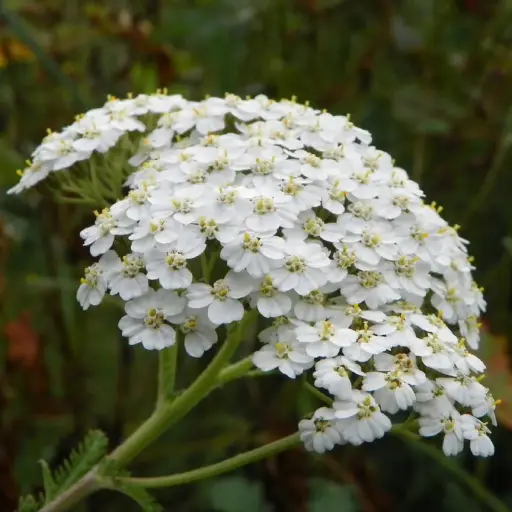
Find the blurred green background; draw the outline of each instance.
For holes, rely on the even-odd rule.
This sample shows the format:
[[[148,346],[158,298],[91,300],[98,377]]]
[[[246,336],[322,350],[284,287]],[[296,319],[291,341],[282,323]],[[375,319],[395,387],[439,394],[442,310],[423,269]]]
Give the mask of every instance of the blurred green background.
[[[444,207],[443,215],[451,222],[461,224],[477,266],[477,281],[485,287],[489,305],[481,354],[488,365],[487,384],[504,403],[499,410],[500,427],[493,432],[497,453],[491,460],[474,461],[468,454],[449,460],[432,456],[436,442],[419,447],[391,437],[358,449],[343,447],[325,457],[308,457],[299,449],[209,482],[156,493],[165,510],[191,512],[304,512],[479,511],[512,509],[512,381],[509,352],[512,329],[512,150],[512,1],[506,0],[261,0],[0,0],[0,185],[4,191],[18,180],[15,173],[50,127],[57,130],[71,122],[75,114],[103,103],[107,94],[152,92],[160,86],[194,99],[231,92],[241,95],[264,93],[277,98],[294,96],[338,114],[351,113],[354,122],[372,132],[376,146],[389,152],[422,185],[428,197]],[[0,511],[14,511],[18,494],[37,491],[41,484],[39,458],[58,464],[91,427],[105,430],[113,447],[145,417],[152,409],[155,386],[156,355],[128,347],[117,331],[118,305],[107,303],[94,311],[80,312],[74,298],[80,274],[89,260],[77,232],[91,221],[91,211],[56,205],[46,196],[33,192],[20,197],[0,196]],[[194,413],[136,460],[132,467],[135,475],[166,474],[206,464],[293,432],[300,416],[319,405],[296,384],[276,376],[249,382],[237,382],[211,395]],[[78,511],[137,511],[136,505],[120,495],[106,492],[93,496]],[[197,369],[196,362],[182,361],[179,385],[185,385]]]

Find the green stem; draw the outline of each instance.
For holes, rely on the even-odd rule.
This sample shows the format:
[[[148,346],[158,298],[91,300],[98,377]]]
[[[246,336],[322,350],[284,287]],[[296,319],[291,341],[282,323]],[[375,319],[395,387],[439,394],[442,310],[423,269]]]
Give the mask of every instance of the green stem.
[[[124,483],[135,486],[140,486],[146,488],[153,488],[168,487],[190,483],[200,480],[217,476],[262,459],[266,459],[279,453],[294,447],[300,443],[300,435],[298,432],[284,438],[252,450],[235,456],[215,464],[182,473],[166,476],[150,478],[119,478],[118,480]]]
[[[181,331],[178,331],[175,344],[170,347],[164,349],[159,352],[159,363],[157,407],[161,407],[164,402],[171,401],[174,396],[178,355],[180,342],[182,335]]]
[[[467,487],[481,502],[486,504],[488,508],[494,512],[510,512],[510,508],[496,496],[488,490],[480,481],[443,454],[440,450],[425,442],[417,442],[417,437],[411,432],[404,430],[395,430],[394,434],[406,441],[419,451],[432,458],[459,480],[459,482]]]
[[[206,251],[201,254],[200,260],[202,276],[204,278],[205,282],[209,284],[210,280],[210,274],[208,261],[206,255]]]
[[[332,399],[323,393],[311,384],[305,380],[304,381],[304,385],[305,389],[309,391],[309,392],[327,405],[331,407],[333,403],[333,399]]]
[[[133,434],[109,455],[107,459],[115,463],[116,467],[121,468],[125,466],[145,448],[164,433],[169,427],[183,417],[215,388],[221,371],[233,356],[244,336],[247,326],[254,318],[255,311],[245,313],[245,317],[231,329],[225,342],[207,367],[188,389],[187,389],[172,402],[166,401],[160,403],[153,413]],[[94,468],[77,482],[74,486],[50,503],[44,506],[39,512],[64,512],[90,494],[98,489],[110,486],[103,477],[98,474],[98,468]]]
[[[254,366],[252,360],[252,355],[251,355],[227,367],[220,372],[218,376],[217,383],[218,388],[223,385],[232,380],[238,379],[246,375],[251,371]]]
[[[93,470],[88,473],[74,485],[66,491],[54,499],[51,503],[47,504],[40,509],[39,512],[64,512],[83,499],[94,492],[100,489],[101,485],[94,470]]]
[[[246,325],[254,316],[250,313],[246,313],[245,317],[232,329],[223,345],[209,365],[190,387],[186,390],[171,403],[166,402],[161,407],[157,408],[151,417],[108,457],[115,460],[119,466],[124,466],[135,457],[148,445],[163,434],[166,429],[184,416],[204,398],[214,386],[220,372],[233,355],[242,339]]]

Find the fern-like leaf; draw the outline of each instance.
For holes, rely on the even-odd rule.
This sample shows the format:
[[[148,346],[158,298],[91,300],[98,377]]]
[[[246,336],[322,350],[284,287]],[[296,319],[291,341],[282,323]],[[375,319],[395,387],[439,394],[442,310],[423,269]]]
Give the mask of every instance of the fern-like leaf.
[[[27,495],[25,496],[21,496],[18,502],[17,512],[36,512],[40,509],[41,504],[38,499],[31,495]]]
[[[54,479],[48,464],[43,459],[38,462],[41,464],[43,479],[44,493],[45,499],[45,503],[49,502],[55,497],[58,487]]]
[[[45,503],[62,493],[74,484],[98,463],[106,453],[108,445],[108,440],[104,433],[98,430],[92,430],[86,436],[83,442],[76,449],[72,451],[68,459],[63,462],[61,466],[54,471],[53,478],[56,487],[51,498],[46,497]]]
[[[163,512],[163,508],[150,493],[141,487],[129,485],[118,481],[115,486],[114,489],[124,494],[134,500],[141,508],[142,512]]]

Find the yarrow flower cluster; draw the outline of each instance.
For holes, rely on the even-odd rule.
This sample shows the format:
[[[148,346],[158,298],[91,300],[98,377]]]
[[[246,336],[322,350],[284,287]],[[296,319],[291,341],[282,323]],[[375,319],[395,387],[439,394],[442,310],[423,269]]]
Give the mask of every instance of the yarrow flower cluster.
[[[298,424],[305,447],[321,453],[343,443],[360,444],[382,437],[392,426],[390,416],[411,410],[418,418],[422,437],[444,434],[443,450],[449,456],[460,452],[467,440],[474,455],[489,456],[494,450],[485,418],[495,425],[495,400],[481,382],[485,364],[469,351],[479,345],[479,317],[486,304],[472,277],[472,261],[458,232],[439,216],[440,209],[424,202],[422,191],[386,153],[373,147],[369,132],[356,127],[348,117],[331,115],[292,100],[273,101],[264,96],[245,99],[232,95],[196,102],[161,93],[125,99],[110,98],[104,107],[90,111],[60,133],[51,133],[34,152],[33,160],[12,192],[17,192],[96,153],[106,154],[123,136],[141,140],[128,162],[133,168],[125,197],[96,214],[95,224],[80,233],[97,262],[87,268],[76,297],[84,309],[98,305],[107,291],[127,302],[119,326],[130,344],[142,344],[147,350],[173,346],[178,332],[190,357],[199,357],[217,343],[217,327],[241,320],[247,310],[256,308],[266,325],[259,335],[262,345],[253,356],[254,365],[264,371],[277,370],[292,379],[311,370],[315,386],[333,396],[333,407],[323,407]]]

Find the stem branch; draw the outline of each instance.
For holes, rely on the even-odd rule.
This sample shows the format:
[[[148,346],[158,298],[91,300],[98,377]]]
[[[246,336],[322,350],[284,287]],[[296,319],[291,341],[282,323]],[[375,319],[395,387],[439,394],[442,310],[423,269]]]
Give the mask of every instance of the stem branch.
[[[175,399],[172,403],[166,402],[156,409],[152,416],[121,445],[108,458],[115,460],[120,466],[124,466],[140,453],[143,449],[156,439],[171,425],[175,423],[184,416],[204,398],[215,385],[218,375],[234,354],[241,340],[248,321],[253,318],[249,312],[229,333],[226,340],[209,365],[191,385],[188,389]]]
[[[231,471],[248,464],[255,462],[259,460],[268,458],[293,447],[300,443],[300,434],[298,432],[274,442],[268,444],[238,455],[215,464],[182,473],[166,476],[147,478],[123,478],[117,479],[123,482],[131,485],[135,485],[147,488],[169,487],[179,485],[191,483],[195,481],[217,476],[223,473]]]
[[[108,460],[115,461],[117,467],[124,467],[145,448],[164,433],[169,427],[183,417],[214,389],[217,385],[217,380],[221,372],[234,354],[244,337],[248,324],[253,320],[255,311],[245,313],[243,319],[230,329],[226,340],[208,366],[190,386],[173,401],[160,401],[152,415],[124,442],[108,456]],[[104,477],[98,474],[98,468],[94,468],[67,491],[53,501],[42,508],[39,512],[64,512],[90,494],[108,485]],[[159,380],[159,391],[164,388],[166,393],[169,391],[171,382],[174,386],[174,376],[173,363],[166,368],[172,372],[162,370],[163,379]]]

